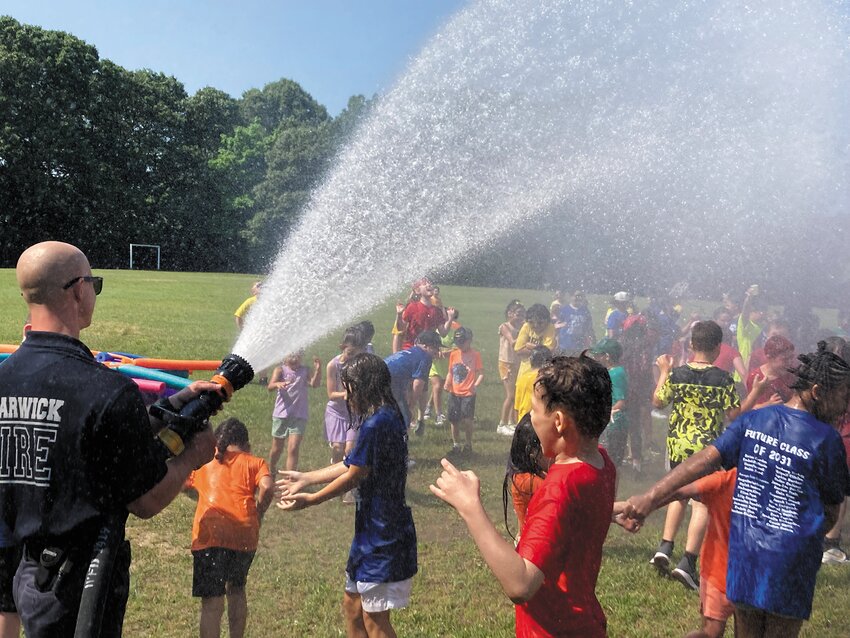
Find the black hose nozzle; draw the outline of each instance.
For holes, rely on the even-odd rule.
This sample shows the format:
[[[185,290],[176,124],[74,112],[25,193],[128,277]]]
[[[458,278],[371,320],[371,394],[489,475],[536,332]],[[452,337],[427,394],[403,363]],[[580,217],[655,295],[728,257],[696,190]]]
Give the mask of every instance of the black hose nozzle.
[[[204,391],[197,397],[187,403],[177,413],[167,399],[159,401],[151,407],[151,415],[166,423],[166,427],[158,433],[160,438],[172,454],[176,456],[182,452],[186,445],[196,433],[204,429],[210,416],[218,410],[224,402],[229,401],[235,391],[240,389],[250,382],[254,375],[253,369],[247,361],[238,355],[230,353],[223,361],[210,380],[223,386],[220,392]]]

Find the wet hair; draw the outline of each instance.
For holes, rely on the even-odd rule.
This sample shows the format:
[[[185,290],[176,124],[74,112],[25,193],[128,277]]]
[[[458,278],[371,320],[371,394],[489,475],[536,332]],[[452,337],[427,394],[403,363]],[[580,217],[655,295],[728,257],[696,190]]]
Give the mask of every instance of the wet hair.
[[[707,321],[698,321],[693,325],[691,333],[691,343],[693,351],[702,352],[711,352],[720,346],[723,338],[723,332],[721,327],[714,321],[709,320]]]
[[[508,462],[502,488],[503,511],[506,530],[515,539],[508,522],[508,505],[511,500],[510,487],[511,483],[519,489],[514,480],[515,475],[529,473],[544,479],[545,470],[540,461],[542,454],[542,447],[538,437],[532,426],[530,414],[526,414],[517,425],[512,438]]]
[[[220,423],[214,432],[217,440],[215,458],[220,463],[222,463],[229,445],[236,445],[245,451],[249,450],[250,446],[248,430],[243,422],[234,417],[229,417]]]
[[[364,320],[355,325],[355,327],[360,328],[364,334],[365,343],[369,343],[374,336],[375,332],[375,328],[373,322],[368,320]]]
[[[297,351],[289,353],[284,357],[283,363],[288,366],[292,362],[299,358],[304,356],[304,350],[297,350]]]
[[[453,333],[453,341],[456,345],[459,344],[468,342],[473,339],[473,333],[471,329],[464,327],[460,327]]]
[[[422,332],[416,337],[415,344],[432,347],[432,348],[439,349],[442,344],[440,337],[435,330],[427,330]]]
[[[770,359],[774,359],[782,356],[788,353],[793,353],[795,348],[791,341],[780,335],[775,335],[765,340],[764,351],[765,356]]]
[[[526,312],[526,321],[530,323],[537,321],[549,323],[551,319],[549,311],[544,305],[537,303],[529,307]]]
[[[541,368],[533,387],[539,390],[547,412],[560,408],[567,412],[574,420],[579,433],[586,438],[598,438],[609,423],[612,400],[612,390],[610,376],[605,367],[587,355],[587,351],[583,351],[579,357],[556,357]]]
[[[360,323],[356,325],[346,328],[341,342],[339,346],[340,350],[343,350],[347,347],[363,348],[368,342],[366,339],[366,335]]]
[[[831,352],[842,358],[845,362],[850,363],[850,345],[844,338],[837,336],[829,336],[823,340],[826,351]]]
[[[819,341],[817,347],[817,351],[813,353],[801,354],[797,357],[801,364],[794,372],[797,377],[796,381],[790,386],[792,390],[801,391],[810,390],[815,384],[827,391],[850,382],[850,364],[839,355],[829,350],[827,342]]]
[[[552,359],[552,351],[545,346],[539,345],[533,349],[529,358],[529,363],[532,368],[540,368]]]
[[[387,406],[394,410],[400,420],[402,416],[396,401],[393,397],[391,387],[391,375],[385,362],[379,357],[370,353],[359,353],[341,367],[341,382],[347,394],[346,401],[350,417],[366,417],[370,416],[383,406]]]
[[[513,299],[507,304],[505,311],[505,318],[507,319],[510,314],[519,307],[521,307],[524,305],[517,299]]]

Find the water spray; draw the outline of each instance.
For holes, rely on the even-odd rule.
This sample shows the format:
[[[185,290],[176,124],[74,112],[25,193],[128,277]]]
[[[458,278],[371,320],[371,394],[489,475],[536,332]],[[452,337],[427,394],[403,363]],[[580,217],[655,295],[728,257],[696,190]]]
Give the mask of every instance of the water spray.
[[[158,401],[150,407],[150,414],[167,425],[158,433],[161,440],[173,455],[179,455],[194,435],[204,429],[210,416],[218,410],[223,403],[230,400],[234,392],[248,384],[254,378],[254,371],[251,365],[239,355],[229,354],[223,360],[210,380],[221,385],[221,392],[207,391],[201,392],[199,396],[185,404],[178,412],[167,399]]]

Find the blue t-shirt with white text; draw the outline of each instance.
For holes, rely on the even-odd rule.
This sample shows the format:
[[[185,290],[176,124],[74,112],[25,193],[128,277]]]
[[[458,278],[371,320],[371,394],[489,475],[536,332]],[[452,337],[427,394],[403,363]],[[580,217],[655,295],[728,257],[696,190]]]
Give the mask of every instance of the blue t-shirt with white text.
[[[844,447],[837,431],[807,412],[778,405],[749,412],[734,421],[713,444],[720,453],[724,469],[738,468],[731,521],[727,575],[727,598],[737,604],[743,604],[775,614],[804,619],[810,616],[817,572],[821,565],[824,518],[824,506],[842,503],[849,480]]]

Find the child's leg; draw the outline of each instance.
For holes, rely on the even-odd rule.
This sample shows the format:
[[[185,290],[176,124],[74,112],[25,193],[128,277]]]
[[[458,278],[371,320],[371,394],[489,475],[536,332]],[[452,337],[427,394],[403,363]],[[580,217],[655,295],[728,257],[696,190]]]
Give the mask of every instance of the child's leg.
[[[368,635],[365,628],[360,594],[345,592],[342,607],[346,625],[346,634],[348,638],[367,638]]]
[[[286,465],[285,466],[287,470],[296,470],[298,465],[300,446],[303,437],[302,435],[293,433],[288,436]]]
[[[685,551],[697,555],[699,554],[708,524],[708,511],[705,505],[697,501],[691,501],[691,515],[689,523],[686,546]]]
[[[663,528],[661,544],[650,562],[660,572],[664,574],[669,574],[670,563],[675,537],[684,515],[686,501],[673,501],[667,507],[664,528]]]
[[[273,437],[272,440],[269,462],[270,470],[273,476],[276,471],[277,465],[285,446],[285,438],[281,437]],[[286,469],[290,469],[288,465]]]
[[[515,380],[510,373],[504,378],[502,380],[503,386],[505,393],[505,399],[503,402],[500,414],[500,424],[514,423],[516,421],[513,417],[513,409],[515,398]]]
[[[472,443],[474,427],[474,421],[473,417],[463,418],[462,424],[464,431],[465,435],[465,439],[467,451],[471,451],[472,447]]]
[[[735,630],[736,638],[796,638],[799,634],[803,620],[797,619],[785,618],[773,615],[757,609],[744,609],[738,606],[735,613]]]
[[[390,620],[390,610],[370,613],[363,611],[363,617],[365,629],[369,638],[396,638],[396,634]]]
[[[216,596],[214,597],[202,597],[201,602],[200,625],[200,638],[219,638],[221,631],[221,622],[225,604],[225,596]]]
[[[687,504],[687,500],[672,501],[668,506],[666,514],[662,537],[663,540],[674,541],[679,528],[684,517]]]
[[[436,419],[438,415],[443,414],[442,405],[442,396],[444,380],[438,375],[434,375],[430,377],[432,399],[434,410],[433,417]]]
[[[246,593],[244,587],[239,587],[228,584],[227,591],[227,607],[229,631],[229,638],[241,638],[244,636],[247,620],[248,610]]]
[[[453,420],[454,421],[450,421],[450,429],[452,442],[453,446],[459,446],[458,441],[460,437],[460,430],[459,423]]]
[[[332,456],[331,459],[331,464],[335,464],[342,461],[344,455],[345,447],[345,442],[332,442],[331,445]]]

